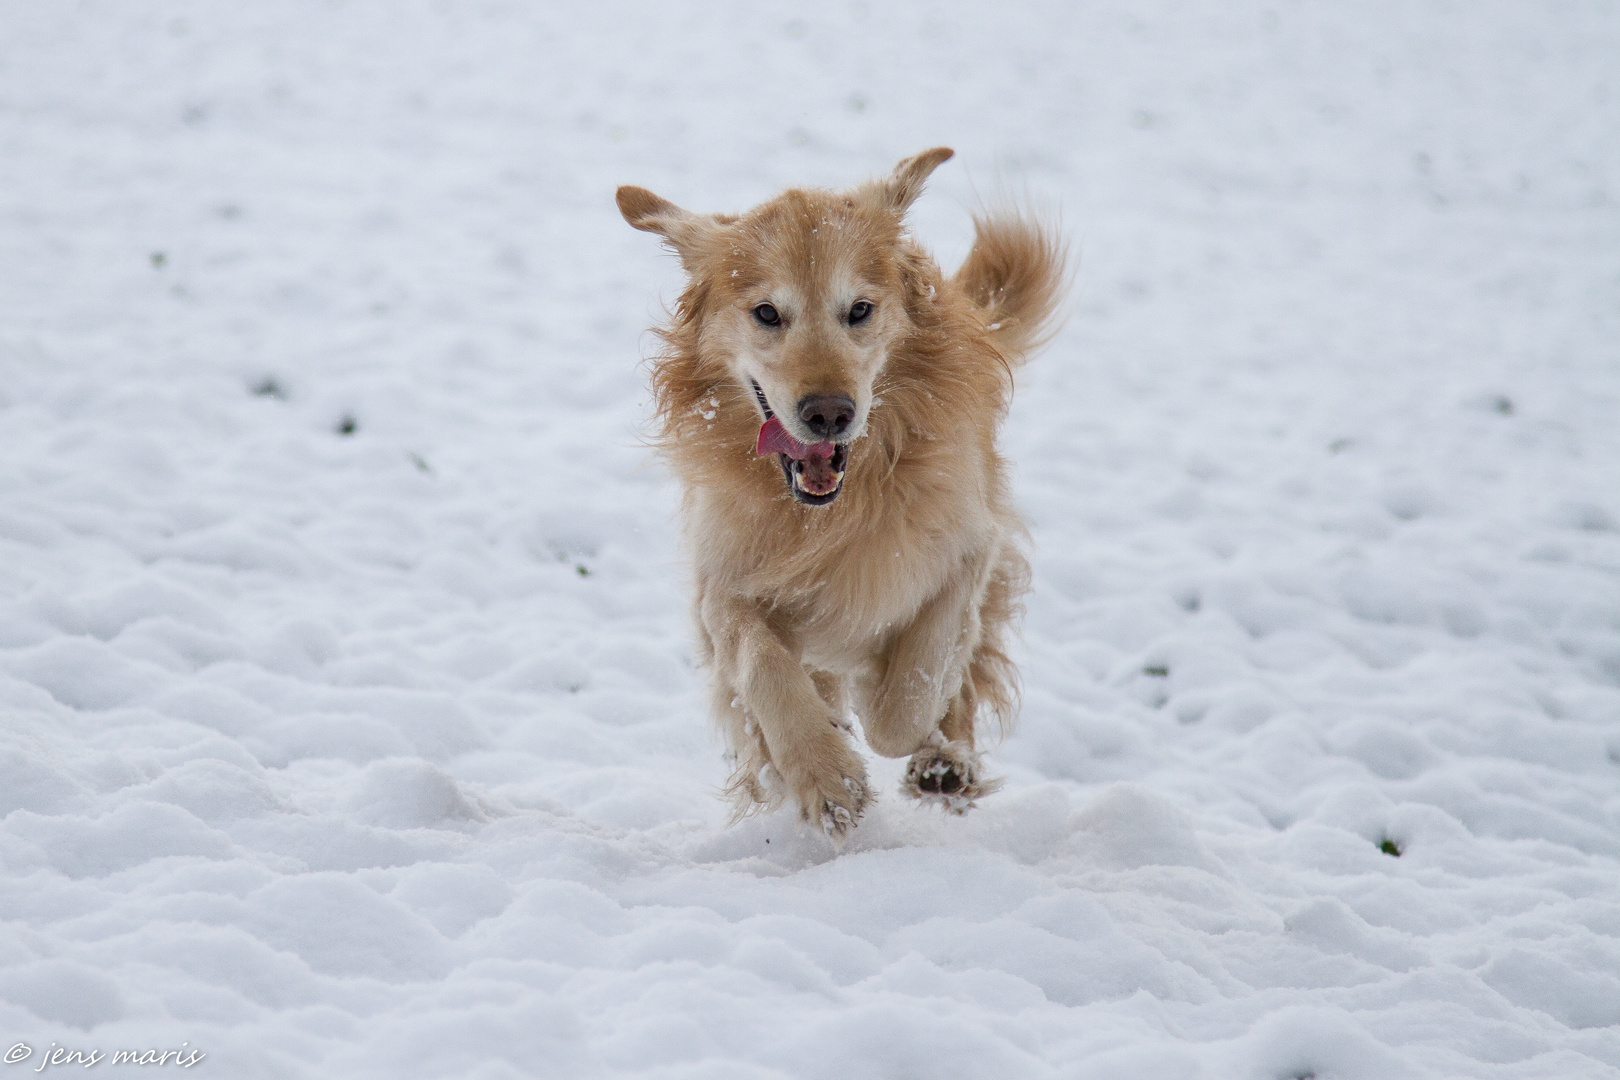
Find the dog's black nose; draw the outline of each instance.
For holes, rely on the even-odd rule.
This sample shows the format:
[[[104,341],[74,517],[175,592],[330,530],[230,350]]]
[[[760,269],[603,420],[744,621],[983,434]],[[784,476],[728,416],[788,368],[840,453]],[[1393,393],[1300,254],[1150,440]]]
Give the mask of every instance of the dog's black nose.
[[[853,421],[855,414],[855,404],[849,397],[841,395],[811,395],[801,400],[798,407],[798,416],[813,433],[824,438],[834,438],[844,433]]]

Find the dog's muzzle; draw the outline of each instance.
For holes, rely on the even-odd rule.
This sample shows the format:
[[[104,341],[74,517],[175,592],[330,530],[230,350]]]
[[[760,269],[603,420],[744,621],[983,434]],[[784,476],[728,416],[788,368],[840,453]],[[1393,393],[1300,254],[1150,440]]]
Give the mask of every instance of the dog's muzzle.
[[[809,505],[825,505],[833,501],[841,489],[849,454],[848,444],[825,441],[809,444],[800,441],[788,431],[770,407],[761,387],[754,382],[753,389],[766,418],[756,438],[755,454],[761,456],[776,454],[790,491],[796,499]]]

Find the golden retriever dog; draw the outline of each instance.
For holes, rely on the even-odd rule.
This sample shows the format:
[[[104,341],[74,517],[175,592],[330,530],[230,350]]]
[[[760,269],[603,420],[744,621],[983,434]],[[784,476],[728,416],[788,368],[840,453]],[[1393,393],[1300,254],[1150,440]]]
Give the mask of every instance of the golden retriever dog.
[[[954,152],[940,147],[900,162],[891,175],[842,192],[794,188],[742,215],[693,213],[637,186],[619,187],[616,202],[630,226],[662,236],[689,275],[651,366],[658,447],[683,485],[685,540],[695,567],[695,621],[716,715],[735,767],[727,792],[740,816],[793,798],[801,816],[841,844],[873,797],[862,757],[852,744],[852,712],[876,754],[910,758],[902,790],[961,813],[996,787],[974,745],[979,714],[1010,725],[1018,700],[1017,672],[1005,649],[1030,574],[996,434],[1010,401],[1013,369],[1044,336],[1065,280],[1062,247],[1052,232],[1014,212],[977,217],[975,243],[961,268],[949,279],[907,232],[904,217],[931,173]]]

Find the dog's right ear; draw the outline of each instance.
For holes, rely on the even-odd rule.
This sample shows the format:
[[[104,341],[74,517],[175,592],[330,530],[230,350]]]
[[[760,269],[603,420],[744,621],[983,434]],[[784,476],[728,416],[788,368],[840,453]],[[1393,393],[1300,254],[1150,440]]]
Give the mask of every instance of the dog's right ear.
[[[627,185],[617,188],[616,202],[625,220],[634,228],[660,235],[689,268],[721,223],[716,217],[696,214],[679,207],[644,188]]]

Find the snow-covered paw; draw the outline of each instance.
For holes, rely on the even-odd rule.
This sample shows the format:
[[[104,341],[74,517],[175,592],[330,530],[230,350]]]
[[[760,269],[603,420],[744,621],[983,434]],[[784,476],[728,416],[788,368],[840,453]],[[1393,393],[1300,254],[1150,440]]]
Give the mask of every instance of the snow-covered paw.
[[[873,797],[864,776],[842,776],[841,780],[842,796],[822,797],[816,822],[834,844],[840,846],[856,826]]]
[[[916,752],[910,760],[902,784],[902,791],[914,798],[935,803],[955,813],[964,813],[975,805],[977,799],[998,790],[1004,781],[986,777],[982,756],[965,743],[935,739]]]

